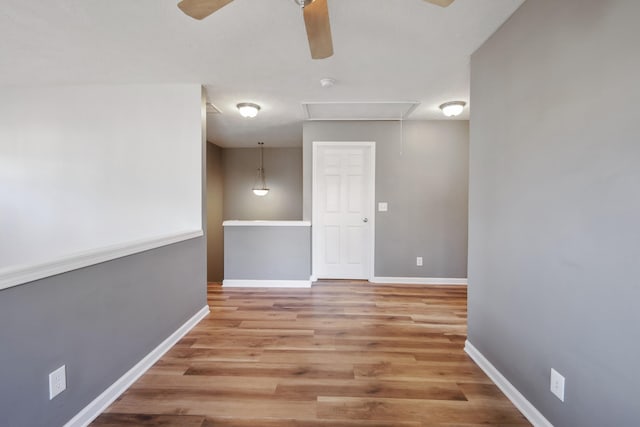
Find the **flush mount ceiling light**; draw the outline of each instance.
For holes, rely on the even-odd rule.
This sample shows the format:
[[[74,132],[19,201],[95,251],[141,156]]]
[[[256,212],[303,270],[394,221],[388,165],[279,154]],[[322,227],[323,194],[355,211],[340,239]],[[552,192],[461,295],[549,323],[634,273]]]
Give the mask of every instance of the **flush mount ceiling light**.
[[[453,117],[457,116],[461,114],[466,104],[464,101],[450,101],[452,102],[447,102],[439,106],[445,116],[449,117]]]
[[[260,159],[259,168],[257,169],[257,173],[255,183],[252,189],[253,193],[258,196],[264,196],[268,194],[269,190],[266,186],[266,182],[264,169],[263,162],[263,156],[264,142],[258,142],[259,147]]]
[[[252,118],[256,117],[260,109],[260,106],[254,103],[247,102],[243,102],[236,105],[241,115],[246,118]]]

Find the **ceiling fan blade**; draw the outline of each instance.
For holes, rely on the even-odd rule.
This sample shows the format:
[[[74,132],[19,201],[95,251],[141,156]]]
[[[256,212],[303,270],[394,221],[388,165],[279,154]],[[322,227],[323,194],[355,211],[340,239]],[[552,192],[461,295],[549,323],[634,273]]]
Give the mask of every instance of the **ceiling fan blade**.
[[[234,0],[183,0],[178,3],[178,7],[187,15],[195,19],[201,20],[201,19],[205,18],[224,6],[232,2]]]
[[[425,0],[426,2],[443,7],[446,7],[453,3],[454,0]]]
[[[309,45],[312,59],[321,59],[329,57],[333,55],[333,49],[327,0],[316,0],[304,7],[303,12]]]

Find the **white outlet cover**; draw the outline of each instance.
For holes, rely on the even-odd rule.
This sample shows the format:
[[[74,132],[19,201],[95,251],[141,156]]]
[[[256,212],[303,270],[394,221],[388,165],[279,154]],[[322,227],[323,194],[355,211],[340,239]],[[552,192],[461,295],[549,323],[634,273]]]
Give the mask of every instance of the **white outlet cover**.
[[[558,373],[555,369],[551,368],[550,384],[550,388],[551,392],[563,402],[564,402],[565,377]]]
[[[49,399],[51,400],[59,394],[66,389],[66,366],[64,365],[49,374]]]
[[[417,257],[416,260],[416,265],[419,266],[423,266],[423,257]]]
[[[379,202],[378,205],[378,211],[380,212],[384,212],[388,211],[388,203],[386,202]]]

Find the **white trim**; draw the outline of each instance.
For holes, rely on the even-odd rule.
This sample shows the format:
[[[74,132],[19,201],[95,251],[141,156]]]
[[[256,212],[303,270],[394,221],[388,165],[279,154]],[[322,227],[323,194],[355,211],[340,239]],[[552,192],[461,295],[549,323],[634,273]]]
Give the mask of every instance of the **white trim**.
[[[553,425],[544,417],[542,413],[535,408],[498,370],[491,362],[487,359],[471,344],[469,340],[466,340],[464,350],[506,396],[535,427],[553,427]]]
[[[158,360],[199,322],[210,313],[209,307],[205,306],[161,343],[121,377],[66,423],[63,427],[83,427],[87,426],[124,392]]]
[[[32,265],[12,267],[0,270],[0,290],[51,276],[137,253],[198,237],[203,235],[203,230],[196,230],[141,240],[84,251],[51,261]]]
[[[311,227],[311,221],[285,221],[263,220],[253,220],[249,221],[245,220],[225,220],[222,225],[225,226],[296,226]]]
[[[369,266],[369,271],[367,279],[372,279],[375,275],[375,258],[376,224],[376,189],[375,185],[376,181],[376,142],[370,142],[371,148],[370,170],[371,178],[370,188],[371,206],[370,223],[371,221],[370,230],[370,243]]]
[[[434,278],[412,277],[374,277],[371,281],[372,283],[387,284],[405,284],[428,285],[467,285],[467,278]]]
[[[222,283],[222,287],[233,288],[237,287],[256,288],[311,288],[311,280],[255,280],[233,279],[224,279]]]
[[[317,118],[307,118],[304,120],[311,121],[397,121],[401,120],[409,115],[418,105],[414,105],[403,114],[402,117],[369,117],[365,116],[359,117],[339,117]]]
[[[375,264],[375,233],[376,229],[375,225],[376,213],[375,205],[376,199],[375,183],[376,183],[376,141],[312,141],[312,192],[311,196],[312,204],[312,224],[316,224],[318,216],[316,199],[317,189],[317,167],[316,163],[318,146],[350,147],[354,146],[359,147],[366,147],[370,148],[370,194],[371,210],[368,216],[370,225],[369,229],[370,247],[368,271],[366,279],[370,281],[374,278]],[[311,230],[312,234],[312,278],[318,278],[316,268],[318,262],[316,246],[318,232],[317,227],[312,226]]]

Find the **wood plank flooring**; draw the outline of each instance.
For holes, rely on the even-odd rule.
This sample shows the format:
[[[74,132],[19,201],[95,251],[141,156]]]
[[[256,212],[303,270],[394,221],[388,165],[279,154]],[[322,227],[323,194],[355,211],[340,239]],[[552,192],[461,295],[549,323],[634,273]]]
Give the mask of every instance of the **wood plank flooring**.
[[[366,282],[340,281],[322,281],[307,289],[224,289],[218,284],[209,284],[208,299],[212,312],[99,417],[91,425],[95,427],[138,426],[225,427],[361,427],[487,426],[530,426],[528,422],[462,350],[466,334],[466,286],[432,286],[372,285]]]

